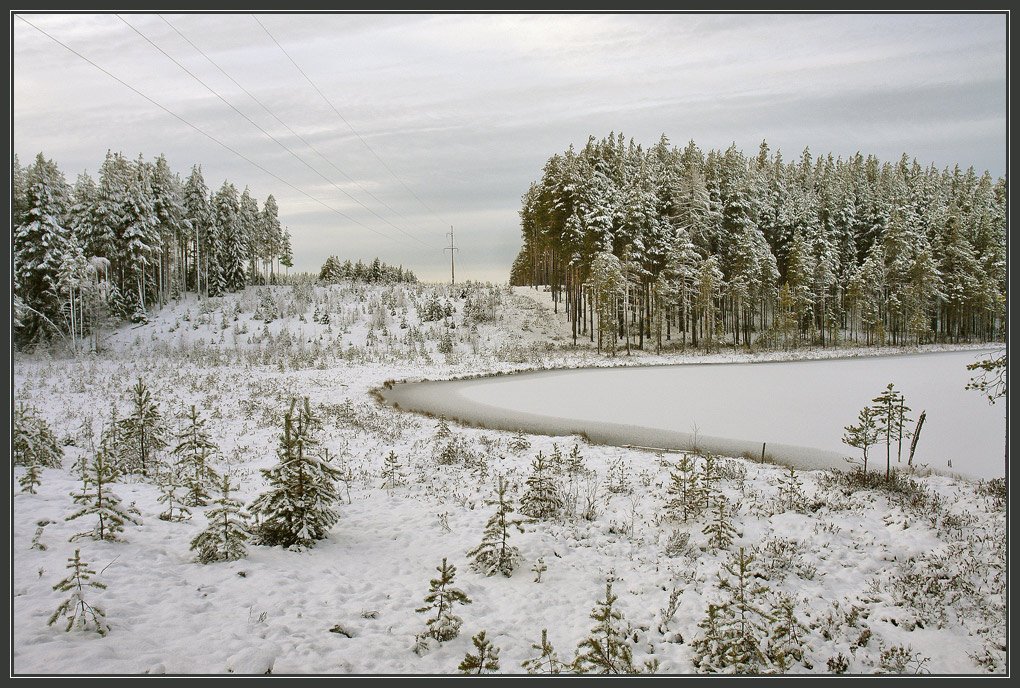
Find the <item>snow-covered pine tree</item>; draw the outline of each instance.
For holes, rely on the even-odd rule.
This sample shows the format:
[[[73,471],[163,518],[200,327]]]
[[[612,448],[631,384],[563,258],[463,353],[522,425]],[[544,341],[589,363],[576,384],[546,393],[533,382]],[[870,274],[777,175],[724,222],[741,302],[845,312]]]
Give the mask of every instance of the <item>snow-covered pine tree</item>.
[[[284,427],[278,450],[279,461],[273,468],[260,470],[270,485],[270,489],[256,498],[248,510],[257,518],[257,538],[260,543],[300,549],[313,546],[316,541],[325,538],[329,529],[339,518],[336,508],[341,499],[335,483],[342,473],[326,459],[315,454],[319,443],[316,435],[322,425],[312,411],[307,396],[301,405],[293,398],[284,418]]]
[[[597,601],[590,615],[597,623],[592,628],[588,637],[578,644],[572,668],[576,673],[621,674],[632,674],[639,673],[633,662],[632,651],[628,642],[629,628],[622,613],[614,605],[619,598],[612,593],[612,583],[610,579],[606,584],[605,599]]]
[[[862,472],[867,473],[868,449],[879,442],[879,432],[875,417],[875,410],[870,406],[866,406],[859,413],[858,424],[845,426],[845,431],[842,441],[852,447],[862,449],[863,455]]]
[[[123,532],[125,521],[140,525],[142,521],[121,507],[121,500],[112,490],[110,485],[117,477],[116,470],[109,461],[105,451],[101,448],[95,454],[93,460],[86,469],[81,492],[72,493],[73,501],[81,507],[64,519],[69,521],[86,516],[94,516],[98,519],[93,530],[79,533],[72,537],[71,541],[87,536],[97,540],[118,540],[118,534]]]
[[[678,461],[670,476],[670,485],[667,490],[666,508],[674,518],[681,518],[686,523],[690,517],[699,515],[704,507],[701,483],[698,477],[695,464],[688,454],[684,453]]]
[[[894,440],[899,439],[900,454],[902,450],[902,440],[904,436],[909,436],[909,431],[905,431],[905,423],[909,420],[904,414],[911,409],[904,405],[904,398],[902,393],[894,389],[894,383],[889,383],[884,391],[872,400],[873,404],[873,410],[879,437],[884,438],[887,452],[886,480],[890,480],[891,470],[891,448]]]
[[[721,494],[717,485],[719,478],[717,461],[715,456],[711,454],[707,454],[704,458],[701,472],[699,476],[699,488],[705,511],[711,509],[718,496]]]
[[[768,656],[780,673],[784,673],[796,662],[804,661],[804,635],[811,631],[797,618],[795,601],[789,595],[781,594],[774,608],[768,642]]]
[[[180,522],[189,519],[191,515],[190,509],[185,505],[188,490],[185,486],[180,463],[170,466],[165,466],[157,475],[157,482],[160,492],[158,502],[166,505],[166,509],[158,515],[161,520]]]
[[[441,642],[456,638],[463,622],[453,611],[455,604],[468,604],[472,602],[464,592],[453,586],[456,572],[456,567],[444,558],[440,566],[435,569],[440,573],[439,577],[430,580],[430,589],[424,599],[425,605],[416,609],[417,612],[429,614],[424,635]]]
[[[577,444],[574,444],[570,452],[567,457],[566,465],[567,473],[573,476],[581,473],[585,470],[584,459]]]
[[[13,410],[11,421],[11,455],[13,465],[52,467],[60,467],[63,457],[63,453],[55,435],[34,407],[19,402]]]
[[[728,548],[732,543],[737,532],[729,517],[727,499],[720,493],[716,501],[715,507],[712,511],[712,518],[701,531],[708,536],[709,545],[715,550]]]
[[[401,465],[397,456],[392,449],[385,459],[383,470],[384,486],[391,492],[398,485],[402,483],[402,479],[404,475],[401,469]]]
[[[223,475],[220,487],[221,496],[213,502],[213,507],[207,511],[208,527],[191,541],[190,549],[197,552],[196,560],[203,564],[218,561],[230,561],[242,558],[246,553],[246,543],[251,536],[241,502],[230,497],[231,487],[228,475]]]
[[[528,450],[532,444],[527,439],[522,432],[518,431],[511,439],[508,444],[510,450],[516,453],[521,453]]]
[[[540,519],[547,519],[555,517],[563,507],[563,501],[559,494],[558,488],[543,454],[540,450],[532,462],[532,472],[526,482],[526,490],[521,499],[520,512],[533,518]]]
[[[27,468],[26,472],[19,480],[19,485],[22,491],[31,494],[36,494],[36,487],[41,485],[40,473],[41,469],[38,464],[30,464]]]
[[[771,614],[762,608],[763,596],[770,591],[760,580],[765,579],[754,567],[755,558],[742,547],[722,566],[728,577],[719,574],[719,589],[728,593],[728,600],[721,606],[718,624],[722,637],[720,645],[722,655],[719,661],[729,671],[742,674],[763,672],[771,667],[771,661],[762,649],[762,643],[769,635],[769,624],[774,620]]]
[[[486,637],[486,632],[483,630],[471,638],[477,654],[468,652],[457,668],[461,674],[476,675],[498,672],[500,667],[499,662],[499,656],[500,648],[496,647]]]
[[[437,444],[448,439],[452,436],[452,432],[445,416],[440,416],[436,424],[434,436],[434,440]]]
[[[165,427],[158,405],[153,401],[151,393],[141,377],[131,389],[131,400],[130,413],[120,420],[120,439],[123,450],[119,457],[126,462],[118,468],[125,473],[139,473],[145,477],[158,472],[158,467],[153,465],[158,461],[156,453],[166,446]]]
[[[52,625],[63,615],[67,622],[65,631],[69,632],[73,629],[84,631],[91,630],[104,637],[109,631],[103,610],[99,607],[88,602],[85,598],[85,588],[107,589],[105,584],[92,578],[95,574],[80,557],[80,550],[76,549],[72,558],[69,558],[67,568],[72,570],[68,576],[53,586],[53,591],[70,592],[70,596],[61,604],[48,620],[48,625]]]
[[[547,637],[547,629],[542,629],[540,642],[530,647],[540,653],[537,657],[526,659],[521,665],[528,674],[559,674],[564,670],[570,669],[568,665],[561,661]]]
[[[178,436],[178,443],[172,452],[177,458],[177,463],[182,473],[182,478],[187,489],[186,503],[190,506],[205,506],[209,497],[209,490],[218,482],[219,477],[209,464],[209,460],[217,448],[210,438],[205,426],[205,420],[199,417],[196,408],[193,404],[185,418],[186,425]]]
[[[782,474],[779,480],[778,500],[779,504],[779,508],[783,511],[803,511],[805,507],[806,497],[803,491],[800,480],[796,472],[792,467],[788,467]]]
[[[697,671],[701,673],[721,673],[725,668],[723,636],[721,625],[721,606],[713,603],[709,603],[705,617],[697,625],[703,632],[692,641],[693,663]]]
[[[507,577],[511,576],[520,558],[519,550],[508,543],[512,526],[523,532],[520,521],[510,516],[513,510],[512,499],[507,494],[508,486],[504,477],[501,475],[497,477],[496,497],[485,501],[487,505],[496,507],[496,511],[487,522],[483,533],[482,542],[475,548],[469,551],[466,556],[473,558],[472,568],[488,576],[500,573]]]

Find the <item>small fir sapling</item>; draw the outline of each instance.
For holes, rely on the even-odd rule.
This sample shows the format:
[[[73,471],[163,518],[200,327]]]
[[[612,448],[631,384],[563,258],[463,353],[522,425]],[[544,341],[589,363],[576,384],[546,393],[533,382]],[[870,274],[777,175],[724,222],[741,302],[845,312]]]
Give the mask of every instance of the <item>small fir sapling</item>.
[[[81,507],[64,519],[69,521],[88,516],[95,516],[97,520],[93,530],[76,534],[70,539],[73,541],[86,536],[99,540],[118,540],[118,534],[123,532],[125,522],[141,525],[140,519],[121,507],[121,499],[111,490],[110,485],[117,478],[117,472],[110,463],[104,451],[100,448],[86,470],[81,491],[72,493],[73,501]]]
[[[585,471],[584,459],[580,451],[578,444],[574,444],[570,452],[567,457],[566,464],[566,468],[569,475],[576,475]]]
[[[231,487],[229,477],[224,475],[220,487],[221,495],[207,512],[208,527],[191,541],[190,549],[197,552],[197,561],[203,564],[218,561],[230,561],[242,558],[246,555],[246,544],[251,536],[241,502],[230,497]]]
[[[196,407],[192,405],[185,419],[186,424],[178,438],[178,443],[172,452],[177,458],[177,462],[181,469],[187,493],[186,501],[189,506],[204,506],[209,498],[209,491],[219,482],[219,477],[208,462],[217,449],[205,427],[205,420],[199,417]]]
[[[702,501],[705,510],[711,509],[716,497],[719,492],[717,484],[719,477],[719,469],[716,457],[708,453],[703,459],[702,470],[699,476],[700,480],[700,489]]]
[[[875,412],[872,407],[868,406],[860,410],[857,424],[844,427],[845,433],[841,441],[850,446],[862,450],[863,455],[862,472],[867,473],[868,455],[868,449],[878,443],[879,437],[879,431],[876,421]]]
[[[383,486],[387,488],[391,492],[397,485],[402,484],[402,478],[405,476],[401,470],[401,465],[395,452],[391,450],[385,459],[382,473],[384,480]]]
[[[12,464],[30,466],[34,464],[44,467],[60,467],[63,457],[63,452],[55,435],[43,418],[39,416],[35,408],[20,402],[13,410],[11,421],[11,452]]]
[[[592,628],[588,637],[578,644],[572,668],[576,673],[619,674],[632,674],[639,673],[633,662],[632,652],[627,639],[630,631],[622,613],[614,605],[619,598],[612,593],[612,583],[610,579],[606,584],[605,599],[597,601],[590,615],[597,623]]]
[[[468,652],[457,668],[461,674],[476,675],[498,672],[500,667],[499,662],[500,649],[492,644],[486,637],[486,632],[483,630],[471,638],[475,649],[475,654]]]
[[[555,517],[563,507],[563,502],[556,484],[551,474],[550,467],[540,450],[531,464],[532,471],[526,482],[526,490],[521,499],[520,513],[538,519],[547,519]]]
[[[607,488],[609,492],[616,494],[621,494],[630,493],[632,489],[629,477],[622,458],[618,458],[610,468],[607,478]]]
[[[468,604],[472,602],[464,592],[453,586],[457,568],[445,558],[437,569],[439,577],[430,580],[430,589],[424,599],[425,605],[416,609],[417,612],[429,614],[426,624],[426,630],[423,635],[441,642],[448,641],[458,636],[463,620],[453,612],[455,604]]]
[[[340,476],[340,471],[325,458],[321,458],[314,453],[318,446],[317,434],[321,423],[313,414],[307,396],[300,406],[294,398],[284,417],[284,427],[277,452],[280,461],[274,466],[260,471],[269,483],[270,489],[256,498],[249,509],[258,521],[257,538],[260,543],[300,549],[310,547],[318,540],[325,538],[328,530],[339,518],[336,507],[341,499],[335,482]]]
[[[553,442],[553,448],[548,458],[547,463],[549,469],[554,472],[558,473],[562,473],[564,468],[564,458],[557,444]]]
[[[92,578],[95,574],[80,557],[80,550],[76,548],[73,557],[68,559],[67,569],[71,569],[71,574],[53,586],[53,591],[70,592],[70,596],[64,600],[48,620],[48,625],[52,625],[63,615],[67,622],[65,632],[74,629],[85,631],[92,630],[105,637],[109,630],[103,610],[99,607],[89,603],[85,598],[86,588],[107,589],[105,584]]]
[[[507,493],[508,486],[504,477],[501,475],[497,477],[496,497],[485,501],[487,505],[496,507],[496,511],[487,522],[483,533],[482,542],[475,548],[469,551],[466,556],[472,558],[472,568],[488,576],[500,573],[507,577],[511,577],[520,557],[519,550],[509,544],[510,532],[511,527],[516,527],[520,532],[524,532],[519,520],[512,518],[513,504]]]
[[[742,547],[722,567],[728,577],[719,572],[719,590],[728,593],[728,598],[720,608],[719,628],[722,632],[720,664],[737,673],[761,673],[771,667],[771,661],[762,649],[762,642],[769,637],[769,626],[775,618],[760,605],[769,590],[761,581],[763,577],[754,565],[755,557]]]
[[[36,494],[36,487],[41,486],[41,469],[38,464],[34,464],[29,465],[24,475],[19,478],[19,484],[21,491],[31,494]]]
[[[530,441],[526,438],[522,432],[518,431],[511,439],[508,444],[510,450],[516,453],[521,453],[530,449],[531,445]]]
[[[698,623],[698,627],[702,632],[692,641],[693,661],[694,666],[699,673],[720,673],[727,667],[724,657],[725,651],[722,627],[721,606],[713,603],[709,603],[705,617]]]
[[[701,483],[695,469],[695,463],[687,454],[683,454],[670,476],[670,485],[667,492],[666,510],[675,518],[680,518],[686,523],[690,517],[699,515],[704,507]]]
[[[547,637],[547,629],[542,629],[540,642],[531,646],[535,650],[539,652],[538,656],[525,660],[521,665],[528,674],[543,674],[547,675],[558,674],[570,668],[567,664],[561,661]]]
[[[727,500],[719,493],[715,507],[712,511],[712,518],[701,531],[708,536],[709,545],[715,550],[728,548],[738,533],[729,518]]]
[[[157,479],[157,484],[160,490],[158,502],[166,505],[166,509],[158,515],[161,520],[181,522],[191,518],[191,512],[185,503],[187,496],[187,490],[182,479],[180,463],[176,463],[159,472]]]
[[[785,672],[796,662],[801,662],[805,659],[803,649],[804,645],[803,634],[808,633],[809,629],[797,619],[795,602],[791,597],[781,594],[775,606],[769,634],[769,657],[780,672]]]
[[[803,511],[806,500],[799,478],[795,470],[790,466],[781,476],[779,482],[779,492],[778,496],[779,506],[782,511]]]
[[[131,389],[131,401],[130,414],[119,421],[120,429],[120,438],[124,450],[120,457],[124,462],[121,467],[124,472],[139,473],[146,477],[154,472],[153,464],[156,460],[156,454],[167,445],[163,420],[157,404],[153,401],[151,392],[140,377],[137,383]]]
[[[452,431],[445,416],[440,416],[435,428],[434,436],[434,440],[438,443],[448,439],[452,436]]]

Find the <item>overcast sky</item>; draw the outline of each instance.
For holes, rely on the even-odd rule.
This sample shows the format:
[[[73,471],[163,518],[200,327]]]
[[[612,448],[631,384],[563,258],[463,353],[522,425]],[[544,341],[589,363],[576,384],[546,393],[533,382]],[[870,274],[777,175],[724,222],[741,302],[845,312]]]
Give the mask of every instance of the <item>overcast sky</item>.
[[[704,150],[735,144],[750,156],[764,139],[790,159],[807,147],[846,158],[858,151],[892,161],[905,151],[924,165],[974,167],[1001,177],[1007,161],[1007,19],[1000,15],[258,15],[268,32],[249,14],[23,15],[26,19],[189,122],[275,174],[280,181],[210,140],[14,17],[13,21],[13,149],[26,164],[40,151],[57,162],[71,183],[85,169],[96,175],[107,149],[152,159],[161,152],[183,177],[198,162],[211,189],[229,180],[262,200],[271,192],[279,202],[281,220],[292,232],[296,270],[317,270],[328,254],[404,264],[424,279],[449,279],[449,254],[442,251],[451,224],[457,233],[457,278],[504,281],[518,249],[520,198],[551,155],[616,130],[649,146],[664,132],[676,146],[692,139]],[[273,141],[145,40],[145,36],[284,145]],[[235,85],[224,71],[315,149],[311,149]],[[309,84],[272,39],[276,39],[332,105]]]

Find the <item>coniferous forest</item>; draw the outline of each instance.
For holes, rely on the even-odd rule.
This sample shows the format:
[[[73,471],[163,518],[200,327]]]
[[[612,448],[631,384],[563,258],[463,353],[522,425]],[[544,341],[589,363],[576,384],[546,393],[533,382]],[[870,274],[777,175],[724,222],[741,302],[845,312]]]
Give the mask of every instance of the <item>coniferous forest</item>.
[[[858,153],[847,160],[804,150],[799,159],[789,161],[763,141],[757,154],[749,157],[735,147],[704,152],[693,142],[679,149],[664,136],[648,149],[619,133],[548,158],[540,177],[525,193],[520,213],[523,245],[510,271],[513,285],[548,285],[570,320],[573,340],[585,337],[602,349],[741,346],[768,349],[802,345],[955,343],[1004,339],[1006,330],[1006,180],[970,169],[925,167],[905,154],[894,163]]]
[[[245,187],[242,192],[228,180],[212,192],[205,182],[200,165],[194,165],[186,179],[172,171],[163,154],[150,163],[141,156],[131,161],[120,153],[108,152],[96,179],[84,171],[71,186],[55,162],[39,153],[33,163],[24,168],[15,155],[12,171],[13,184],[12,221],[14,324],[15,343],[26,344],[44,337],[69,336],[72,343],[97,332],[106,319],[144,321],[149,310],[192,290],[211,297],[242,289],[249,284],[271,284],[281,268],[293,265],[289,230],[280,226],[277,202],[271,194],[260,204]]]

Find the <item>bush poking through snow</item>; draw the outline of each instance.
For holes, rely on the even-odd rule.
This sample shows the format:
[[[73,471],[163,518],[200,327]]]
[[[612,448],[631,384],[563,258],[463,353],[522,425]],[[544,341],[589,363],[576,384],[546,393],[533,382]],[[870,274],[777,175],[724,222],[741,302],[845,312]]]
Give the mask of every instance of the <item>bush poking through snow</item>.
[[[104,583],[92,579],[96,572],[88,568],[88,564],[80,559],[80,550],[76,548],[73,557],[68,559],[67,568],[72,570],[68,576],[53,586],[53,591],[70,592],[70,596],[61,604],[48,620],[48,625],[52,625],[63,615],[67,622],[65,629],[69,633],[72,629],[94,631],[104,637],[109,631],[103,610],[97,606],[90,604],[85,598],[85,588],[107,589]]]
[[[468,652],[457,668],[461,674],[476,675],[498,672],[500,667],[499,662],[500,649],[492,644],[486,637],[486,632],[483,630],[471,638],[477,654]]]
[[[431,614],[426,623],[426,630],[419,638],[418,648],[422,648],[421,637],[428,637],[440,642],[448,641],[458,636],[463,620],[452,612],[455,604],[470,604],[471,601],[464,592],[453,586],[456,571],[456,567],[444,558],[437,570],[441,576],[430,580],[430,589],[424,599],[425,606],[416,609],[417,612]]]

